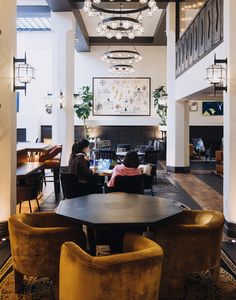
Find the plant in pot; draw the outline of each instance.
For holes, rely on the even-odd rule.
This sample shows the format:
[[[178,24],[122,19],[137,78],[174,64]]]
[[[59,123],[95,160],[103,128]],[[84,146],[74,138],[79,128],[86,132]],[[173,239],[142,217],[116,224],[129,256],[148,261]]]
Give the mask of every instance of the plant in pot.
[[[87,130],[86,121],[89,117],[92,111],[93,95],[91,91],[89,86],[83,86],[80,90],[78,94],[74,94],[75,102],[74,101],[74,106],[75,112],[78,118],[83,120],[84,132],[84,138],[88,138],[88,134]]]
[[[156,109],[156,113],[157,113],[161,120],[160,124],[160,128],[166,129],[167,121],[167,96],[168,96],[165,90],[165,88],[164,86],[160,86],[160,87],[156,89],[153,91],[154,105]]]

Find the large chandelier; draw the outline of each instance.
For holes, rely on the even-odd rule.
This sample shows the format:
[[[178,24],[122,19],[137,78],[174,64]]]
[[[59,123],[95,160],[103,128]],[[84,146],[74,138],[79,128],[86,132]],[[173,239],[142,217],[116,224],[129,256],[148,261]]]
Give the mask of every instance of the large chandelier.
[[[132,65],[120,64],[115,64],[117,65],[113,65],[109,67],[109,72],[115,74],[131,74],[135,72],[135,70],[133,66]]]
[[[104,36],[110,39],[114,37],[119,40],[125,37],[132,39],[143,34],[145,30],[143,26],[142,21],[144,18],[143,11],[148,11],[148,15],[151,16],[158,10],[155,0],[141,0],[139,1],[141,5],[137,8],[129,9],[124,9],[120,1],[120,8],[116,9],[108,9],[102,8],[99,4],[102,0],[85,0],[84,5],[84,11],[88,13],[89,16],[97,16],[101,19],[96,29],[100,36]]]
[[[119,50],[114,50],[106,51],[101,57],[102,60],[107,63],[112,64],[131,64],[134,62],[140,62],[142,59],[142,57],[140,53],[135,49],[134,51],[132,50],[125,50],[121,49]]]
[[[114,73],[120,74],[123,73],[125,74],[132,73],[135,71],[134,67],[131,65],[135,62],[139,62],[143,59],[141,55],[133,45],[134,50],[131,50],[123,49],[121,44],[121,49],[117,50],[108,50],[102,54],[101,59],[105,62],[109,64],[110,64],[109,71],[109,72]]]
[[[134,18],[128,17],[110,17],[102,20],[98,25],[96,29],[99,35],[102,36],[106,36],[110,40],[113,36],[114,37],[119,40],[123,38],[123,37],[127,37],[130,39],[134,39],[136,35],[137,36],[141,36],[145,30],[141,22],[138,20]]]

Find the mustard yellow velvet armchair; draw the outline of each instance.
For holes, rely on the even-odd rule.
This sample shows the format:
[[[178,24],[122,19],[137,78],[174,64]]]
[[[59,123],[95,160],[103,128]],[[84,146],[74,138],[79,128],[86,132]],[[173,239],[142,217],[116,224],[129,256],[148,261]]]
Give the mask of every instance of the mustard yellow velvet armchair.
[[[8,222],[10,241],[15,277],[15,289],[16,293],[22,292],[23,275],[26,275],[38,277],[48,277],[54,280],[57,288],[58,289],[60,252],[62,244],[67,241],[72,241],[78,243],[84,250],[86,246],[86,237],[80,225],[75,227],[72,223],[56,213],[35,213],[33,214],[18,214],[11,217]],[[58,290],[56,292],[58,295]]]
[[[158,300],[161,271],[162,257],[163,253],[161,247],[152,241],[140,235],[128,233],[124,236],[123,247],[123,253],[114,255],[93,257],[84,252],[80,247],[73,243],[67,242],[63,244],[61,252],[60,267],[60,275],[59,290],[60,300],[132,300]]]
[[[160,294],[161,297],[172,296],[182,296],[184,292],[184,283],[187,276],[193,272],[210,271],[213,279],[216,283],[219,275],[222,233],[224,222],[224,218],[222,214],[216,211],[196,211],[186,210],[180,214],[158,225],[152,229],[150,234],[155,241],[162,247],[164,252]]]

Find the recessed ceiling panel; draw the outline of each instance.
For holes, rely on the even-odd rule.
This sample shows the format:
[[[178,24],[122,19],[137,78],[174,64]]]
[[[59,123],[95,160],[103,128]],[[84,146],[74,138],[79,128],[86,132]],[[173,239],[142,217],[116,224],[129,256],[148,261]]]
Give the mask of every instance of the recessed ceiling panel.
[[[152,17],[148,16],[147,11],[145,11],[143,12],[144,18],[143,22],[142,20],[145,30],[145,31],[142,36],[154,37],[155,31],[157,27],[158,22],[159,22],[162,11],[160,8]],[[99,36],[99,35],[96,30],[96,27],[100,21],[100,18],[95,16],[88,16],[88,14],[82,10],[80,10],[82,17],[89,35],[90,36]],[[136,17],[138,16],[135,14],[131,15],[131,14],[128,16],[133,17],[133,16]],[[107,15],[110,16],[112,15]]]

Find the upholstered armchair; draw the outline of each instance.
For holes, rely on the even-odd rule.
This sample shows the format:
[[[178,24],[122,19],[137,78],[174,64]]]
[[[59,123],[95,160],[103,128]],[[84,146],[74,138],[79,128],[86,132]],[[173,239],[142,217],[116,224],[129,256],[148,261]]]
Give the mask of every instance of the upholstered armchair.
[[[55,280],[58,289],[59,264],[61,245],[67,241],[72,241],[79,244],[84,250],[86,247],[86,237],[80,226],[75,226],[63,217],[54,213],[35,213],[33,214],[20,214],[10,217],[8,224],[9,230],[11,249],[15,278],[15,291],[18,293],[22,291],[23,275],[26,275],[38,277],[48,277]]]
[[[184,293],[184,282],[188,275],[194,272],[207,271],[209,270],[215,283],[219,277],[221,247],[221,243],[224,220],[223,215],[216,211],[196,211],[186,210],[171,219],[169,219],[152,229],[150,235],[163,249],[164,254],[163,259],[163,265],[161,282],[160,297],[173,296],[175,297],[180,296]]]
[[[75,300],[79,299],[88,300],[141,300],[158,300],[160,282],[162,258],[162,248],[152,241],[140,235],[128,233],[124,235],[123,251],[125,253],[107,256],[93,257],[84,252],[80,247],[73,243],[69,242],[64,243],[61,250],[60,269],[60,276],[59,289],[60,300]]]

